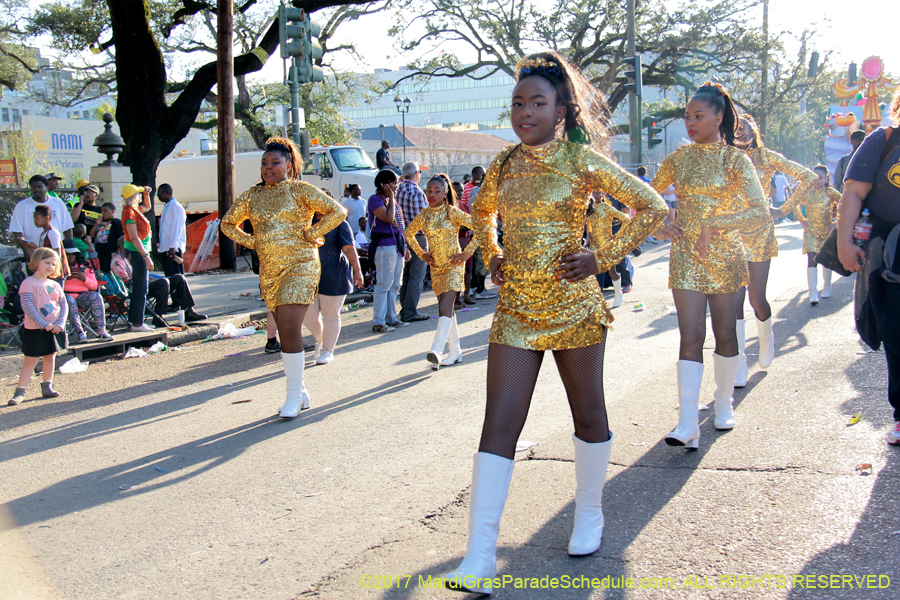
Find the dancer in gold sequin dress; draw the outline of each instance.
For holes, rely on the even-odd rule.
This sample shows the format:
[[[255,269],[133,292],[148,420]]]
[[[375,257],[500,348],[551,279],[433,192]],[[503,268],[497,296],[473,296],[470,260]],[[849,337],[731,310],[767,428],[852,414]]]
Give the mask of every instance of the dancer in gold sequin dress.
[[[757,324],[759,345],[758,365],[763,369],[769,367],[774,357],[774,339],[772,328],[771,308],[766,298],[766,290],[771,258],[777,257],[778,247],[772,216],[770,214],[765,224],[756,230],[741,236],[749,254],[748,270],[749,278],[748,285],[740,291],[736,309],[739,362],[735,387],[746,387],[749,372],[745,350],[746,336],[744,313],[744,298],[749,289],[750,304],[754,310]],[[754,119],[748,113],[740,116],[740,136],[737,141],[743,145],[754,166],[765,194],[776,171],[782,172],[796,180],[799,185],[793,195],[803,198],[816,180],[816,175],[804,167],[765,147]]]
[[[676,306],[681,337],[677,371],[680,408],[679,425],[664,438],[669,445],[698,448],[700,436],[698,414],[703,365],[702,349],[706,333],[706,312],[709,305],[716,347],[713,356],[715,375],[715,428],[733,429],[732,397],[739,357],[736,333],[735,309],[738,291],[748,282],[747,256],[741,236],[758,230],[768,220],[767,203],[752,163],[742,151],[734,147],[737,116],[733,103],[723,87],[708,82],[697,91],[687,106],[685,114],[686,129],[694,144],[683,146],[665,158],[651,184],[660,193],[673,183],[678,191],[678,214],[676,222],[669,225],[657,236],[672,239],[669,283]]]
[[[807,277],[810,305],[817,306],[819,299],[817,284],[818,265],[815,261],[816,255],[827,237],[833,222],[834,208],[841,199],[841,194],[828,184],[829,171],[826,165],[819,164],[813,170],[816,176],[816,180],[810,191],[802,196],[795,194],[778,210],[774,210],[773,214],[780,216],[793,212],[804,228],[804,239],[803,252],[808,257]],[[821,298],[831,298],[831,291],[832,270],[823,267],[823,278],[824,286],[821,294]],[[807,209],[805,217],[799,208],[801,204]]]
[[[587,212],[586,228],[587,232],[587,247],[594,252],[598,251],[602,246],[614,237],[613,229],[616,224],[620,225],[630,222],[630,217],[624,213],[617,210],[606,200],[606,196],[600,192],[593,191]],[[614,291],[614,298],[611,308],[618,308],[623,303],[622,279],[614,264],[607,272],[613,283]],[[597,278],[599,285],[602,275],[598,273]]]
[[[479,450],[474,459],[468,546],[462,565],[446,576],[451,588],[489,594],[496,569],[496,547],[500,517],[511,478],[516,441],[523,428],[545,350],[552,350],[573,412],[576,480],[575,521],[568,549],[570,555],[588,555],[600,548],[603,524],[601,501],[612,436],[608,429],[602,379],[605,336],[613,317],[606,307],[594,275],[619,262],[636,245],[660,226],[667,212],[660,195],[590,147],[591,140],[599,143],[605,131],[595,119],[603,103],[583,76],[555,53],[543,53],[524,58],[517,67],[518,79],[512,98],[511,123],[522,143],[501,151],[489,168],[472,208],[475,236],[495,283],[502,286],[489,340],[487,403]],[[608,192],[638,211],[615,239],[594,252],[581,247],[588,198],[593,190]],[[504,247],[497,245],[497,215],[503,216]]]
[[[442,173],[431,178],[424,191],[429,205],[419,213],[406,228],[405,235],[409,248],[431,267],[432,287],[439,300],[439,316],[433,344],[426,357],[436,371],[441,366],[452,365],[463,361],[454,306],[460,294],[465,288],[465,263],[472,255],[476,246],[469,242],[464,252],[459,246],[459,231],[461,227],[472,229],[472,217],[458,208],[459,200],[448,176]],[[420,230],[424,233],[428,245],[427,249],[420,246],[415,237]],[[445,356],[442,350],[449,341],[449,353]]]
[[[309,408],[309,395],[303,382],[305,357],[300,327],[308,307],[316,296],[320,272],[318,254],[319,238],[342,222],[346,214],[341,206],[314,186],[297,179],[302,160],[295,143],[283,138],[270,138],[261,161],[261,175],[263,183],[242,193],[222,219],[220,227],[223,233],[244,247],[256,250],[260,261],[260,286],[263,299],[274,314],[281,335],[283,364],[287,386],[286,401],[278,413],[285,418],[295,418],[301,409]],[[247,234],[240,228],[245,219],[252,223],[254,234]],[[314,225],[310,225],[316,211],[324,216]]]

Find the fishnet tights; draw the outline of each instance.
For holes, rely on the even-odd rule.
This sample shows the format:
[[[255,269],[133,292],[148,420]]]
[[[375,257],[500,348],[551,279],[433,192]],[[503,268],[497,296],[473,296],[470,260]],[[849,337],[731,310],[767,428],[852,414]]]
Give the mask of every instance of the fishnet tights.
[[[706,309],[708,303],[715,339],[715,352],[722,357],[732,357],[738,355],[735,309],[739,292],[724,294],[705,294],[694,291],[679,289],[672,289],[677,314],[680,336],[679,359],[703,363],[702,350],[706,335]]]
[[[487,375],[487,403],[479,450],[513,460],[517,441],[525,424],[536,382],[545,352],[518,348],[492,343],[489,347]],[[605,348],[605,339],[602,343],[582,348],[552,351],[566,391],[577,437],[584,442],[597,443],[608,441],[609,434],[603,387],[603,363]]]

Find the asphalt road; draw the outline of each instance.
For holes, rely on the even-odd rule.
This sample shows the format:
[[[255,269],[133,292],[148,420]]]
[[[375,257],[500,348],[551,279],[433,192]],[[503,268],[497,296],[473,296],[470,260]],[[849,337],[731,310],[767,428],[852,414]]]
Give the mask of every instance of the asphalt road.
[[[120,599],[463,598],[430,583],[457,564],[464,552],[472,453],[476,450],[483,412],[487,341],[494,300],[458,315],[465,356],[463,364],[431,372],[423,358],[433,336],[433,320],[385,334],[371,333],[371,308],[347,313],[334,364],[306,369],[313,407],[291,422],[275,418],[285,386],[278,356],[263,354],[264,336],[200,344],[150,357],[92,365],[86,372],[55,379],[62,396],[54,401],[31,398],[18,407],[0,409],[0,502],[0,598]],[[500,599],[675,598],[900,598],[900,450],[883,443],[890,421],[883,354],[864,352],[852,325],[852,280],[835,279],[834,297],[809,307],[799,225],[777,226],[782,253],[773,263],[769,292],[775,317],[777,358],[766,373],[756,370],[756,326],[748,319],[751,373],[749,387],[735,392],[737,428],[716,433],[705,410],[700,451],[668,447],[661,439],[675,425],[677,328],[666,283],[668,246],[645,245],[632,291],[618,310],[606,351],[606,396],[615,439],[604,499],[606,522],[603,546],[593,558],[573,559],[564,554],[572,521],[574,478],[571,419],[552,357],[546,357],[522,439],[536,444],[519,454],[500,535],[499,574],[511,579],[493,595]],[[702,400],[712,400],[711,339],[708,335]],[[541,588],[584,575],[583,588]],[[424,294],[423,311],[436,315],[434,295]]]

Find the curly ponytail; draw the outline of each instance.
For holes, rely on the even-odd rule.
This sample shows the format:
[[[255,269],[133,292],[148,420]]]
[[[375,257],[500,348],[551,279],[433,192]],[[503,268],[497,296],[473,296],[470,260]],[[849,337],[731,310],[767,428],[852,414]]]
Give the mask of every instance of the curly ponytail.
[[[303,164],[302,156],[299,149],[295,143],[287,138],[277,137],[271,137],[266,142],[265,152],[276,152],[280,153],[286,162],[290,162],[292,166],[291,173],[288,180],[300,180],[300,174]]]
[[[528,77],[537,76],[545,79],[556,89],[558,106],[565,106],[566,112],[562,125],[562,133],[570,142],[589,145],[599,152],[604,151],[607,137],[606,106],[602,93],[594,87],[581,71],[555,51],[548,51],[529,55],[521,59],[516,66],[517,83]]]
[[[691,100],[701,100],[723,117],[719,129],[720,135],[728,146],[740,146],[736,142],[737,133],[739,125],[738,114],[735,106],[726,89],[721,84],[708,81],[698,88]]]

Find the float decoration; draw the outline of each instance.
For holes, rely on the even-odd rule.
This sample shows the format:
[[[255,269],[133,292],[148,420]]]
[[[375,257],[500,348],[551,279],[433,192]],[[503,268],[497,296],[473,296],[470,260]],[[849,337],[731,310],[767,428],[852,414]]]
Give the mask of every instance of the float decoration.
[[[833,84],[833,91],[838,98],[855,98],[851,102],[856,105],[863,107],[863,116],[862,121],[867,131],[872,131],[880,126],[882,119],[882,114],[879,108],[878,95],[878,88],[892,90],[900,85],[900,81],[893,81],[884,76],[884,63],[878,56],[871,56],[862,63],[858,79],[855,83],[851,84],[848,78],[841,78]]]

